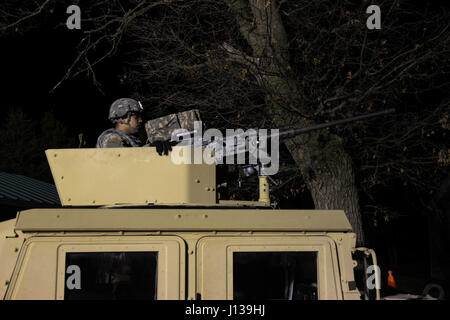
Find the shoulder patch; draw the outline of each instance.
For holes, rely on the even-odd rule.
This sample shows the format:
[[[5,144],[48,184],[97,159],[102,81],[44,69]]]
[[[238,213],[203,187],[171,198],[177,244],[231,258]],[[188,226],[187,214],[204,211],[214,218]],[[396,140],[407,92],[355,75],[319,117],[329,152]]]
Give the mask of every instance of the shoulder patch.
[[[121,138],[113,136],[112,138],[111,136],[108,140],[108,142],[117,143],[121,143],[123,140]]]

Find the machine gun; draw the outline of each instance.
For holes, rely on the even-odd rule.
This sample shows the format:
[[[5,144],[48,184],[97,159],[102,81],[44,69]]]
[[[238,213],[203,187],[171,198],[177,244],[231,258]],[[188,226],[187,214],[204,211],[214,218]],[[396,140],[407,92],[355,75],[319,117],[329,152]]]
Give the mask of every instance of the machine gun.
[[[261,138],[274,140],[285,139],[293,137],[313,131],[343,124],[389,114],[395,112],[395,108],[382,111],[371,113],[339,120],[329,122],[302,128],[274,129],[268,136],[266,129],[250,129],[243,131],[242,129],[234,130],[235,134],[228,135],[224,138],[221,132],[215,128],[213,133],[206,131],[205,133],[208,138],[204,138],[202,124],[198,110],[193,110],[171,115],[148,121],[145,125],[149,142],[156,140],[169,140],[174,144],[182,146],[193,146],[214,149],[217,163],[222,164],[224,158],[238,156],[238,164],[243,155],[254,152],[256,150],[266,158],[267,154],[266,150],[260,150]],[[255,159],[250,159],[251,164],[256,164]]]
[[[203,127],[198,109],[171,115],[148,121],[145,125],[149,142],[156,140],[168,140],[175,145],[200,147],[204,150],[214,150],[215,164],[223,164],[225,159],[226,164],[233,164],[236,156],[238,165],[243,165],[239,173],[239,187],[242,176],[247,177],[258,174],[260,178],[260,202],[269,202],[269,180],[275,183],[269,176],[277,173],[279,164],[278,150],[280,138],[285,139],[310,132],[338,125],[385,115],[395,112],[395,108],[381,111],[301,128],[273,129],[269,135],[266,129],[230,130],[233,132],[223,137],[222,132],[216,129],[208,129],[203,134]],[[270,139],[270,157],[268,148]]]

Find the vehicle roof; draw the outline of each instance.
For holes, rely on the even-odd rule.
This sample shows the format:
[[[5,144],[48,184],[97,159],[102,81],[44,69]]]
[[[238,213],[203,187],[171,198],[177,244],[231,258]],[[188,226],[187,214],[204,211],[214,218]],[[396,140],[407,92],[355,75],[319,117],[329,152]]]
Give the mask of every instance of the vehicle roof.
[[[151,209],[93,208],[58,208],[56,209],[32,209],[20,212],[17,217],[15,229],[27,232],[44,231],[300,231],[351,232],[351,226],[343,210],[282,210],[260,209],[211,209],[207,208],[185,209],[165,209],[159,208]]]

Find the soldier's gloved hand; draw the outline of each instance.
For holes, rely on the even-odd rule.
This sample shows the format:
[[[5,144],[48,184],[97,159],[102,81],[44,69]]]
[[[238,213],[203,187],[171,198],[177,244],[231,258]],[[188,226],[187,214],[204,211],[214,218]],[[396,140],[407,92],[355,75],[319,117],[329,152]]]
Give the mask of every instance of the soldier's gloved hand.
[[[152,145],[156,147],[156,150],[161,157],[164,152],[164,155],[168,155],[168,151],[171,151],[172,149],[171,144],[169,140],[164,141],[162,140],[157,140],[152,143]]]

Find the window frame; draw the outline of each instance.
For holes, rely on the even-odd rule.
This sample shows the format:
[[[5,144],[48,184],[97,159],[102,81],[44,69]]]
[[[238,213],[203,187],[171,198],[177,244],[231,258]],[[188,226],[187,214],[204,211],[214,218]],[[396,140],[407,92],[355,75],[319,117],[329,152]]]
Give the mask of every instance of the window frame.
[[[224,236],[220,237],[203,237],[198,241],[197,272],[197,292],[200,293],[203,300],[219,299],[233,300],[233,252],[317,252],[317,258],[316,262],[317,272],[317,286],[318,300],[334,300],[343,299],[336,248],[335,244],[329,237],[323,236],[255,236],[251,237],[247,236]],[[225,270],[220,270],[220,264],[225,264]],[[221,291],[226,293],[222,296]]]
[[[144,244],[138,244],[132,245],[126,244],[111,244],[103,245],[81,244],[73,245],[67,244],[58,247],[57,283],[57,287],[56,296],[58,300],[64,300],[66,285],[66,260],[67,254],[74,253],[104,253],[115,252],[120,253],[125,252],[138,252],[157,253],[157,258],[156,277],[157,281],[156,286],[157,296],[156,300],[160,300],[166,293],[165,287],[167,267],[165,262],[167,261],[167,249],[165,245],[157,244],[152,244],[148,245]]]
[[[53,236],[34,236],[26,240],[23,247],[13,274],[11,283],[6,294],[6,299],[55,299],[60,300],[64,299],[66,253],[75,252],[118,252],[122,250],[128,252],[158,252],[157,272],[157,300],[176,300],[185,299],[186,291],[186,244],[182,238],[172,235],[157,236],[137,235],[55,235]],[[46,279],[45,286],[35,291],[37,282],[44,281],[38,279]],[[46,260],[37,257],[35,252],[44,254]],[[35,273],[33,277],[29,276],[31,272]]]

